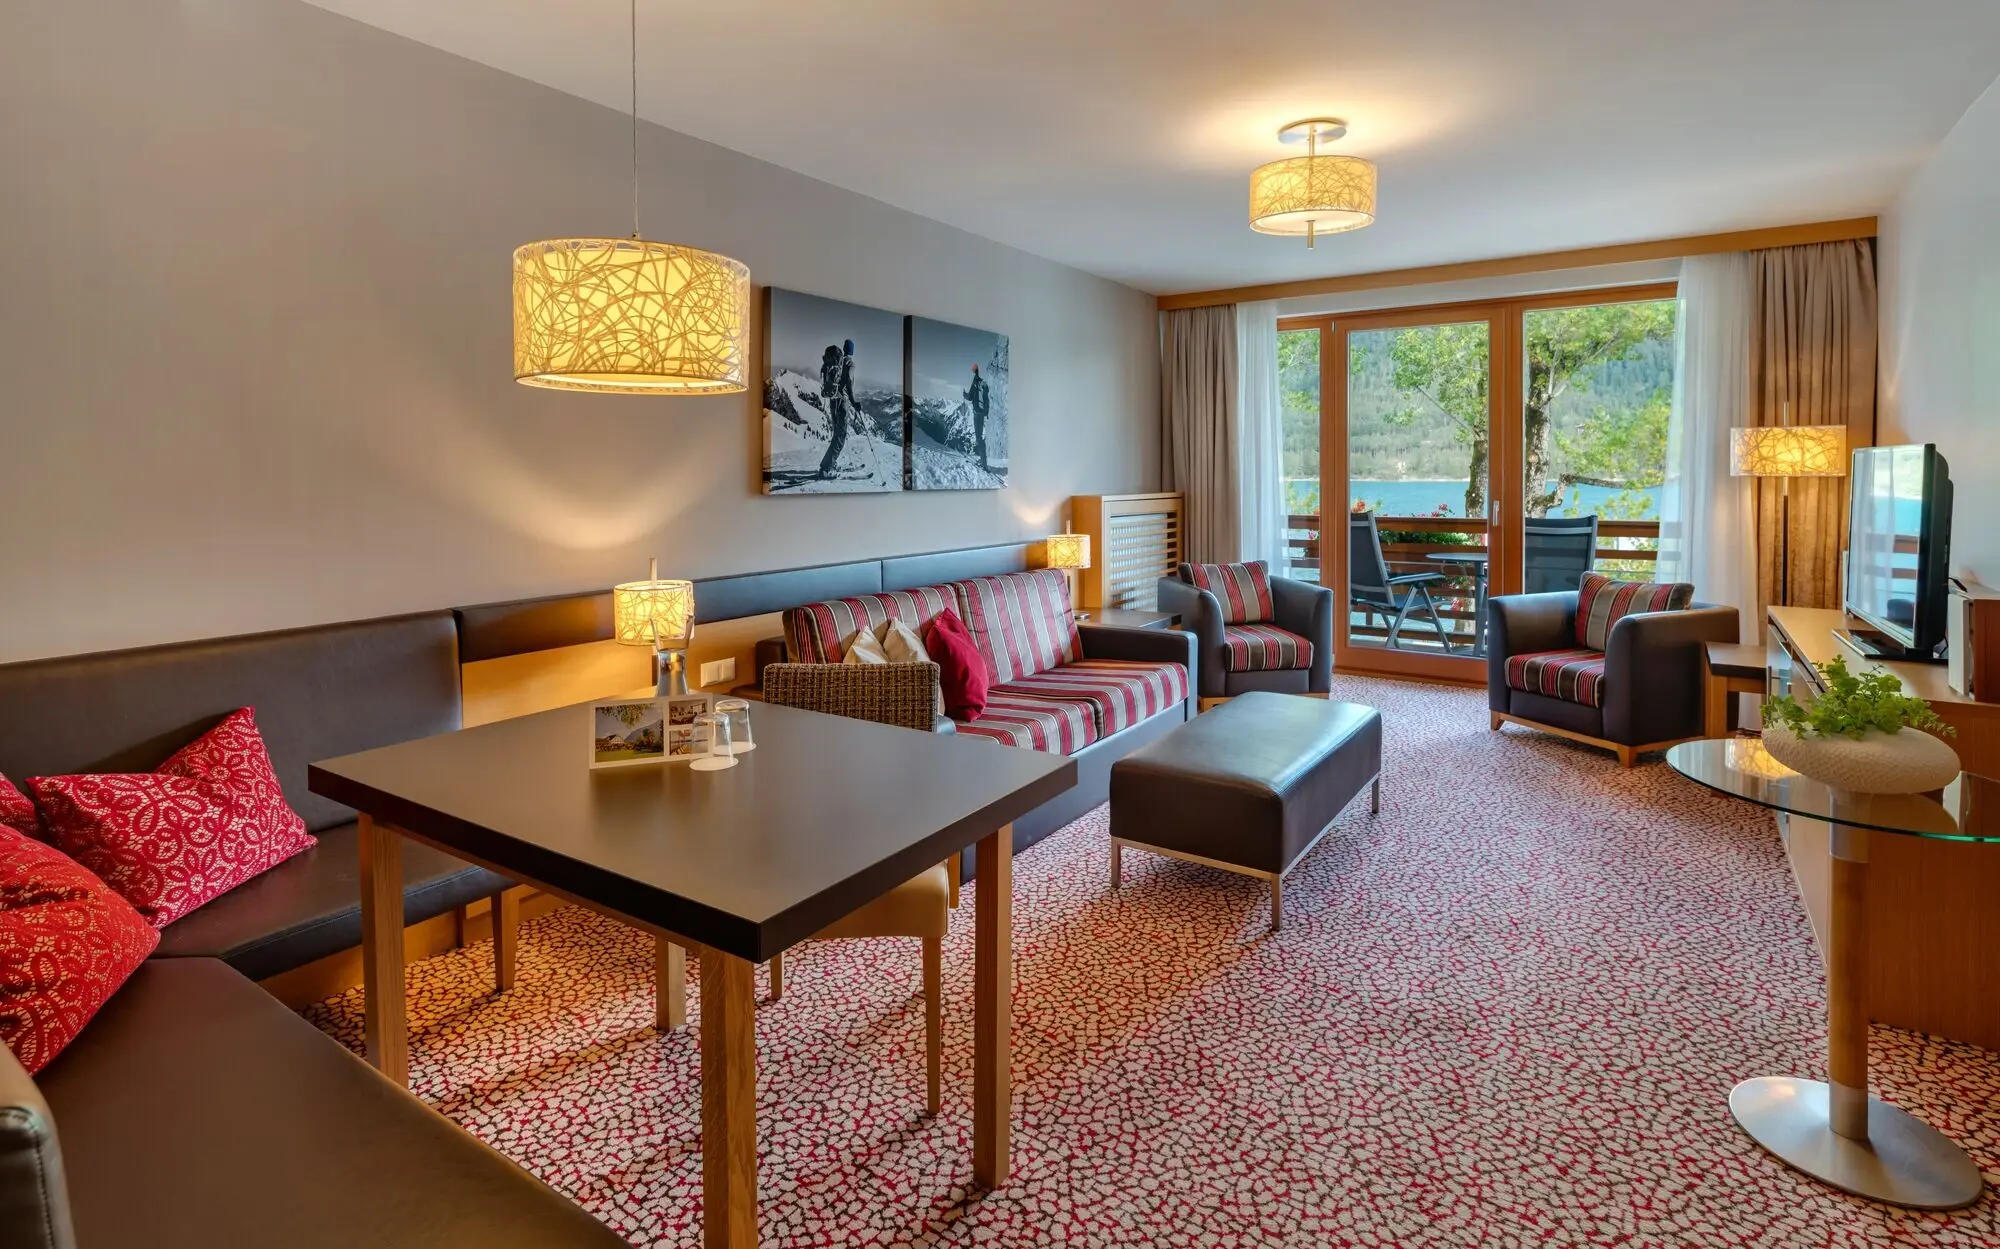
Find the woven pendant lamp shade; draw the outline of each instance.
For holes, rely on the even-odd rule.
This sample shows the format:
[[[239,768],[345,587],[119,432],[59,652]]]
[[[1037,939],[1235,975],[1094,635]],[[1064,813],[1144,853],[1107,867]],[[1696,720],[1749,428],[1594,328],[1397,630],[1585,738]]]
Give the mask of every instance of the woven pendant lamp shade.
[[[728,257],[692,248],[635,239],[580,238],[538,241],[518,248],[513,259],[515,380],[527,385],[596,392],[707,394],[738,393],[746,389],[750,284],[748,267]]]
[[[1252,230],[1277,235],[1331,234],[1364,228],[1375,220],[1377,196],[1377,168],[1372,162],[1351,156],[1311,155],[1271,162],[1256,169],[1251,176],[1249,216]]]

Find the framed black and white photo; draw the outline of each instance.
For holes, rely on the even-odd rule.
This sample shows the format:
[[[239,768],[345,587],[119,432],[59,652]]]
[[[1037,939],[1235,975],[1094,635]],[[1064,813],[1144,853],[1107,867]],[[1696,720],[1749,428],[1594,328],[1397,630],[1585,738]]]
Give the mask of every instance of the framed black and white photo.
[[[906,389],[909,409],[909,488],[919,490],[1002,489],[1006,484],[1009,460],[1009,338],[1002,334],[914,316],[908,318]]]
[[[905,489],[904,318],[899,314],[773,287],[766,294],[767,351],[763,397],[763,487],[766,494],[801,493],[897,492]]]
[[[611,700],[594,703],[590,710],[592,736],[590,762],[591,770],[615,768],[663,762],[669,757],[669,733],[664,699]]]

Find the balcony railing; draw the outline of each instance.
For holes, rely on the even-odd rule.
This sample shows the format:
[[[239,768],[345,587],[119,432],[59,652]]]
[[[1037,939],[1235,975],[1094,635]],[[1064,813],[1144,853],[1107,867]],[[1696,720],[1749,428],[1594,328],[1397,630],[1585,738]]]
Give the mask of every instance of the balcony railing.
[[[1446,579],[1430,588],[1455,650],[1470,654],[1476,637],[1477,571],[1462,564],[1432,560],[1431,555],[1486,547],[1489,527],[1484,518],[1377,516],[1383,555],[1391,577],[1420,572],[1442,573]],[[1650,520],[1600,520],[1597,570],[1614,577],[1649,578],[1657,558],[1658,522]],[[1321,516],[1316,513],[1288,516],[1288,564],[1293,578],[1316,582],[1322,579]],[[1380,615],[1350,609],[1349,632],[1351,642],[1364,645],[1387,645],[1387,631]],[[1441,651],[1435,632],[1425,620],[1406,622],[1397,640],[1398,649]],[[1347,541],[1344,531],[1336,539]]]

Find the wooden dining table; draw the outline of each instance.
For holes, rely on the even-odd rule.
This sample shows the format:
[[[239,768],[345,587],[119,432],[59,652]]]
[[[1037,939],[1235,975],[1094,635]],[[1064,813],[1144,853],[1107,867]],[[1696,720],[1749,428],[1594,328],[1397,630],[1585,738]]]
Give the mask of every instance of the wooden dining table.
[[[699,955],[704,1243],[711,1249],[739,1249],[757,1244],[754,967],[970,845],[975,850],[973,1178],[980,1187],[997,1187],[1011,1170],[1011,822],[1075,784],[1076,764],[1059,756],[774,706],[752,710],[756,747],[726,771],[698,772],[676,763],[591,771],[591,711],[585,703],[316,763],[309,770],[309,789],[358,811],[367,1051],[383,1075],[407,1085],[409,1045],[404,991],[402,843],[413,839],[612,916]]]

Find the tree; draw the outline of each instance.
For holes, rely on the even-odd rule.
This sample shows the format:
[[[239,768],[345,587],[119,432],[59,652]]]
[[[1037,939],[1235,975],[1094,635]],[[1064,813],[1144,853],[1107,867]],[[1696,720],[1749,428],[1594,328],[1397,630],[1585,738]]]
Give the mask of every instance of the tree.
[[[1660,485],[1664,462],[1668,402],[1666,381],[1657,382],[1644,402],[1615,409],[1599,406],[1574,436],[1560,436],[1553,417],[1559,400],[1587,391],[1605,366],[1635,359],[1650,345],[1672,341],[1676,312],[1673,301],[1643,301],[1530,311],[1523,316],[1527,370],[1524,415],[1525,508],[1530,515],[1546,515],[1579,483],[1634,491]],[[1466,515],[1485,514],[1489,457],[1489,331],[1484,323],[1430,326],[1394,331],[1389,352],[1397,401],[1383,416],[1387,422],[1407,426],[1426,415],[1439,413],[1449,421],[1455,442],[1467,448]],[[1351,337],[1350,376],[1361,377],[1366,359],[1358,337]]]

